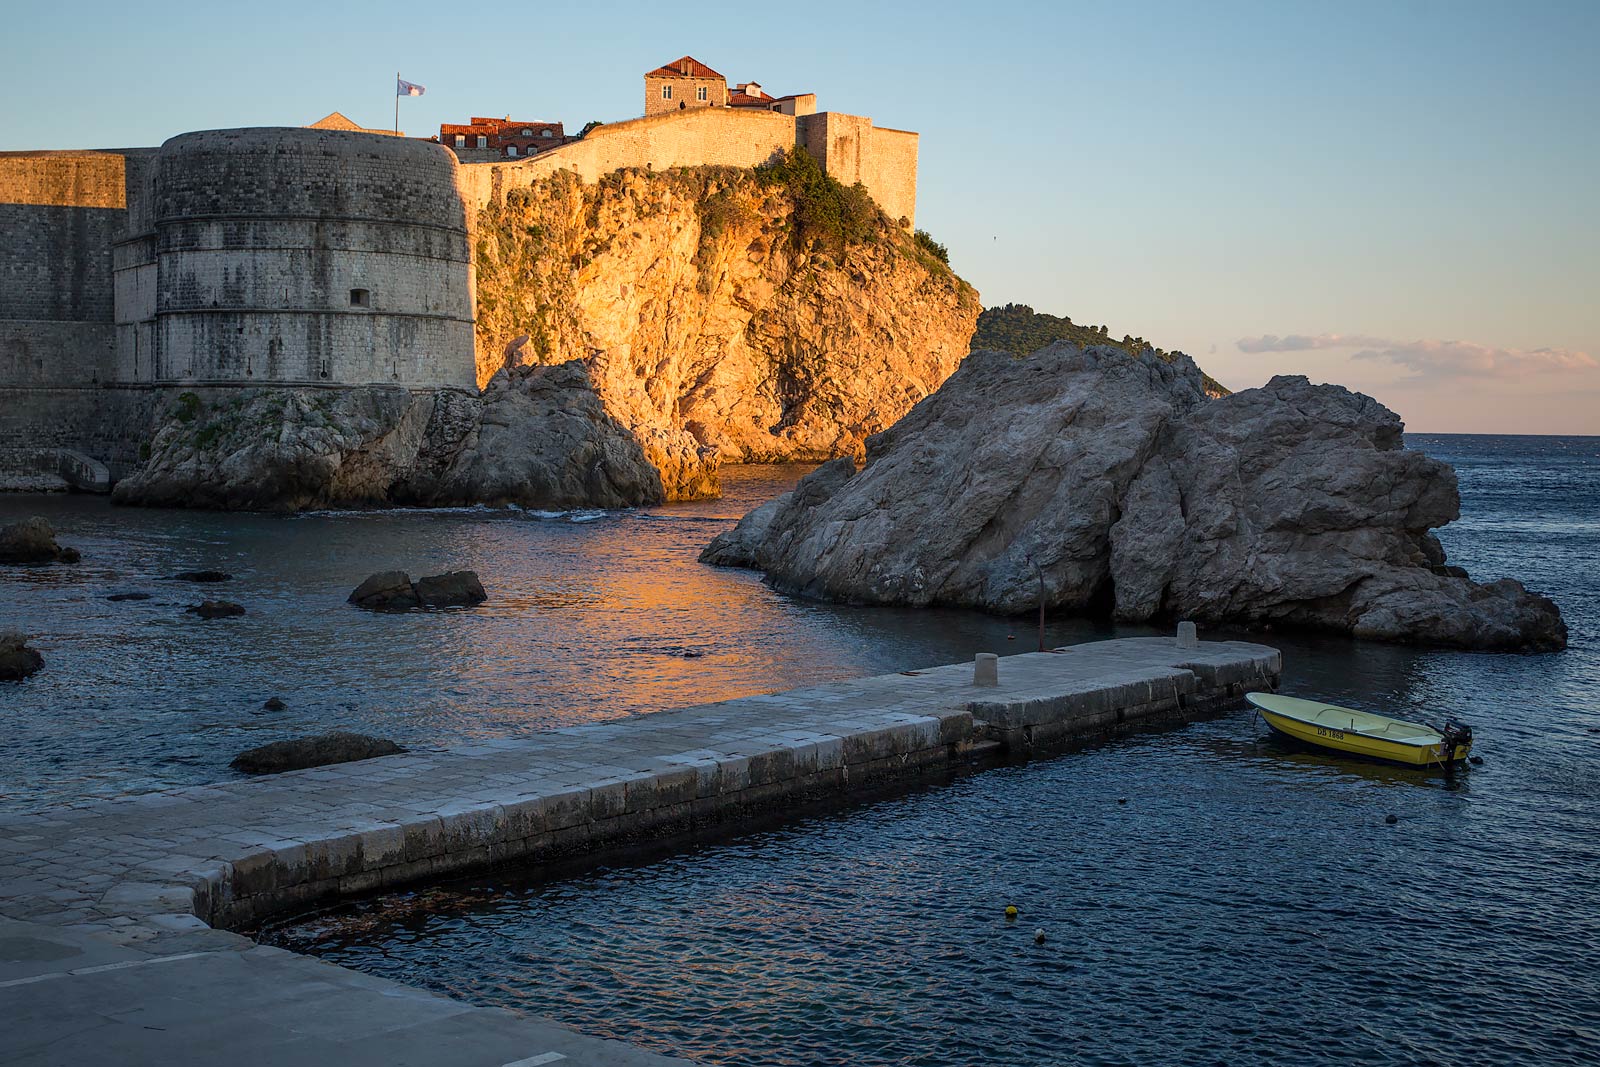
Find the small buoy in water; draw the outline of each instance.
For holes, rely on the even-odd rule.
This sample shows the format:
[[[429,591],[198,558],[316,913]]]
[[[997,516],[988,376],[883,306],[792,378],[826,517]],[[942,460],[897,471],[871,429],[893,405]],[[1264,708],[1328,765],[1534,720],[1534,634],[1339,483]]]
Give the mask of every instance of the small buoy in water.
[[[1046,938],[1045,931],[1041,928],[1035,930],[1034,935],[1034,939],[1036,943],[1043,943]]]
[[[1008,921],[1013,921],[1019,916],[1019,909],[1014,905],[1008,905],[1005,910],[1005,915]]]
[[[1119,797],[1116,803],[1123,804],[1127,804],[1127,797]]]
[[[279,698],[273,697],[266,700],[262,706],[265,710],[274,711],[284,710],[287,705]]]
[[[1009,634],[1007,638],[1008,641],[1014,641],[1016,638],[1015,634]]]
[[[1483,757],[1474,755],[1476,756],[1470,756],[1469,761],[1472,765],[1479,766],[1483,765]]]
[[[1388,814],[1385,819],[1385,823],[1389,825],[1394,825],[1399,821],[1397,816],[1393,814]]]

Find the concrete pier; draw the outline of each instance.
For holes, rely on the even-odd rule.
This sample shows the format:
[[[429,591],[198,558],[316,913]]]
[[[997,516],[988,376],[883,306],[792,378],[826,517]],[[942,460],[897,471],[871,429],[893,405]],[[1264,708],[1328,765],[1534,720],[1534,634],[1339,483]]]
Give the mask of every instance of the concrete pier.
[[[1276,649],[1238,642],[1204,642],[1187,649],[1168,637],[1099,642],[1001,659],[997,684],[975,687],[971,662],[543,732],[532,736],[159,793],[0,819],[0,921],[0,1007],[15,1024],[0,1031],[0,1062],[211,1063],[197,1035],[224,1034],[240,1012],[260,1023],[260,1041],[247,1056],[230,1044],[230,1062],[297,1064],[336,1054],[346,1063],[666,1063],[670,1061],[549,1024],[465,1005],[269,948],[232,933],[276,915],[356,894],[504,864],[532,864],[739,820],[751,813],[929,774],[984,752],[1027,754],[1137,726],[1192,718],[1236,703],[1246,691],[1275,687],[1282,665]],[[94,1054],[97,1040],[128,1038],[125,1055]],[[131,1030],[132,1020],[160,1017],[173,1025]],[[154,998],[171,1008],[151,1015]]]

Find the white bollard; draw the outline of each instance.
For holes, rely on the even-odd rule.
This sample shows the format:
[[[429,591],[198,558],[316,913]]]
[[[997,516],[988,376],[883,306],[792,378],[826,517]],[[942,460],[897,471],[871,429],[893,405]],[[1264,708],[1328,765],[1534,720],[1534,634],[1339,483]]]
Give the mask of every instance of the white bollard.
[[[998,686],[998,655],[991,653],[978,653],[975,658],[973,686],[986,686],[991,687]]]
[[[1191,621],[1180,621],[1177,628],[1176,643],[1178,647],[1188,649],[1198,648],[1199,644],[1196,625]]]

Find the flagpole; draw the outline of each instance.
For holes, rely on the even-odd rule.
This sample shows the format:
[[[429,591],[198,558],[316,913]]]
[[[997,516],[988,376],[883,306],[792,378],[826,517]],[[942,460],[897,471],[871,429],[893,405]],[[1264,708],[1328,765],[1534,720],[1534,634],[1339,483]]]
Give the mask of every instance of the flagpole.
[[[394,132],[397,137],[398,134],[398,110],[399,88],[400,75],[398,70],[396,74],[395,91],[395,111]]]

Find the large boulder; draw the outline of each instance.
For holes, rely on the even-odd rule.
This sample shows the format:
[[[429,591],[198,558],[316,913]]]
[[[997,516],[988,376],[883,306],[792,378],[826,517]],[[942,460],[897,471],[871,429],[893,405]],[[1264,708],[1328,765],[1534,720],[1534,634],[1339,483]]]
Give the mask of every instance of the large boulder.
[[[391,741],[350,732],[337,731],[319,735],[274,742],[245,751],[234,758],[229,765],[234,769],[249,774],[269,774],[368,759],[406,752],[403,747]]]
[[[0,564],[38,564],[59,562],[74,563],[80,560],[78,549],[60,546],[55,539],[55,532],[45,518],[34,516],[0,528]]]
[[[40,653],[27,645],[28,636],[16,631],[0,631],[0,681],[23,680],[43,668],[44,660]]]
[[[419,578],[415,585],[416,596],[423,607],[432,608],[470,606],[486,602],[487,595],[476,573],[471,571],[456,571],[442,575]]]
[[[1021,360],[1005,353],[973,353],[946,385],[869,443],[860,473],[829,463],[801,481],[793,492],[754,511],[701,554],[705,562],[762,568],[777,587],[806,595],[860,603],[962,606],[1015,614],[1037,607],[1042,580],[1046,607],[1148,621],[1178,617],[1215,623],[1299,625],[1379,639],[1530,652],[1565,647],[1566,630],[1555,605],[1508,579],[1479,586],[1448,565],[1433,529],[1458,517],[1455,473],[1443,463],[1404,448],[1399,418],[1371,398],[1297,377],[1278,377],[1262,388],[1207,401],[1202,375],[1185,356],[1172,364],[1103,347],[1082,350],[1060,342]]]
[[[479,578],[474,571],[457,571],[435,576],[427,576],[412,582],[405,571],[388,571],[372,575],[353,591],[347,601],[368,610],[383,611],[402,611],[418,608],[469,607],[485,602],[488,598]]]
[[[348,602],[369,610],[390,611],[406,610],[420,606],[421,602],[407,573],[402,571],[387,571],[374,574],[363,581],[349,596]]]

